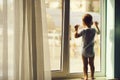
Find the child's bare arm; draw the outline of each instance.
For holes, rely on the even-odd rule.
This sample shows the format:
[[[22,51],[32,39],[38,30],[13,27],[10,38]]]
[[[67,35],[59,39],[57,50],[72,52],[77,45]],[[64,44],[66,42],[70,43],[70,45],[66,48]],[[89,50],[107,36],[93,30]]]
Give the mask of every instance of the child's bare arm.
[[[79,35],[76,31],[75,36],[76,39],[77,37],[78,39]]]
[[[97,33],[100,34],[100,30],[98,26],[98,22],[96,20],[94,23],[97,29]]]
[[[76,33],[78,31],[79,25],[75,25],[75,28],[74,26]]]

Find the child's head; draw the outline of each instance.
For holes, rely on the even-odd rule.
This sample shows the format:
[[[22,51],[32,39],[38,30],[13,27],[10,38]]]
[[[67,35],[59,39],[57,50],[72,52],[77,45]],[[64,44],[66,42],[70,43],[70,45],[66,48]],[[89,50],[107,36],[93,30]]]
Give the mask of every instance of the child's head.
[[[88,14],[85,14],[82,19],[83,23],[83,25],[89,27],[90,28],[93,23],[92,19],[92,15]]]

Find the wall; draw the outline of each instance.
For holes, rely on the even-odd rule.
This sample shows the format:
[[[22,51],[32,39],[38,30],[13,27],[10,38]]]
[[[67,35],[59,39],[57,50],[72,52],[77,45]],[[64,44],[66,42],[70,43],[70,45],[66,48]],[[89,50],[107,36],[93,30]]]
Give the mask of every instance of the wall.
[[[119,63],[120,59],[120,10],[119,6],[120,4],[120,0],[107,0],[107,30],[106,28],[107,32],[107,42],[106,40],[107,44],[106,59],[106,74],[107,78],[111,79],[112,78],[120,78],[120,61]]]
[[[115,65],[114,63],[115,67],[115,73],[114,74],[115,78],[120,78],[120,0],[115,0]]]
[[[110,79],[114,78],[114,65],[115,67],[114,62],[114,41],[115,43],[114,38],[114,28],[115,30],[114,22],[114,18],[115,20],[114,15],[114,8],[115,10],[114,6],[115,8],[114,1],[115,0],[107,0],[107,9],[106,16],[107,20],[106,35],[106,39],[107,37],[106,42],[106,76],[109,80]]]

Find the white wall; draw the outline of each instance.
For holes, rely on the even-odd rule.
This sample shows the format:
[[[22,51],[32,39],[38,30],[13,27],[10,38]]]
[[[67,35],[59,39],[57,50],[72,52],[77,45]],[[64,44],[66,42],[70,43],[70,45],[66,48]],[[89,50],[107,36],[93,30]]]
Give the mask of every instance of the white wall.
[[[115,3],[114,1],[116,0],[107,0],[107,28],[106,29],[107,33],[106,38],[107,36],[106,47],[106,76],[109,80],[110,79],[114,78],[114,32],[115,26],[114,21],[115,19],[114,18],[114,14],[115,10],[114,12],[115,6],[114,2]]]

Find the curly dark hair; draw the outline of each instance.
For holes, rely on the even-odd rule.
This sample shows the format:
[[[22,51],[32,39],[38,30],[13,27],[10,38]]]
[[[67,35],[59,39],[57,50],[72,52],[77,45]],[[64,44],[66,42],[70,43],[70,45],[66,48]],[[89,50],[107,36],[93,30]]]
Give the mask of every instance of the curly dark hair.
[[[85,14],[82,19],[82,20],[87,27],[90,27],[93,23],[92,18],[93,20],[92,15],[88,14]]]

